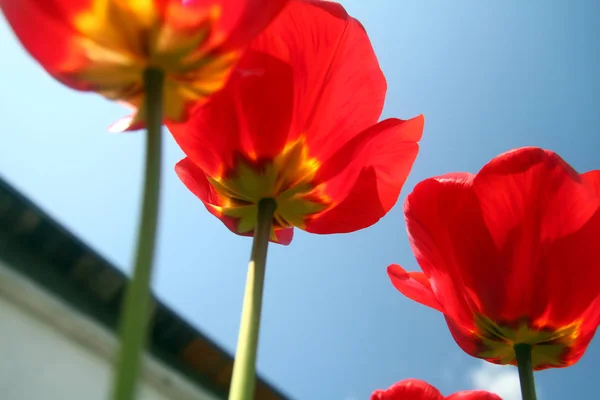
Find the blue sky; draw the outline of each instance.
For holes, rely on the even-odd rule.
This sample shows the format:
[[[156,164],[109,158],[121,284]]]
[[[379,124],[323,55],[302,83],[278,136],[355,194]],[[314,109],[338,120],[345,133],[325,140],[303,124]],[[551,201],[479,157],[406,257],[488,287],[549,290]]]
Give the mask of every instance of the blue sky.
[[[515,370],[511,367],[493,368],[461,352],[452,339],[440,314],[408,300],[394,290],[385,274],[387,264],[399,263],[408,269],[418,269],[406,237],[401,204],[418,180],[452,171],[476,171],[489,159],[510,148],[532,145],[553,149],[581,172],[600,167],[600,113],[598,107],[600,88],[600,48],[598,44],[600,3],[593,1],[566,2],[534,0],[478,1],[352,0],[342,1],[352,15],[364,22],[388,80],[388,97],[383,117],[407,118],[422,113],[427,117],[420,154],[396,207],[374,227],[347,235],[319,236],[298,232],[290,247],[270,247],[259,357],[259,371],[294,398],[316,400],[366,400],[373,389],[385,387],[405,377],[426,379],[446,393],[480,386],[503,391],[506,400],[515,400]],[[105,132],[108,125],[127,111],[95,95],[77,93],[54,82],[26,55],[1,20],[0,25],[0,112],[1,121],[0,175],[125,271],[129,271],[140,200],[143,138],[141,133],[117,135]],[[161,299],[231,352],[236,341],[250,239],[233,235],[177,180],[172,167],[183,155],[167,134],[158,252],[154,288]],[[597,397],[594,387],[597,377],[596,362],[600,362],[600,340],[594,341],[579,364],[567,369],[536,373],[542,400]]]

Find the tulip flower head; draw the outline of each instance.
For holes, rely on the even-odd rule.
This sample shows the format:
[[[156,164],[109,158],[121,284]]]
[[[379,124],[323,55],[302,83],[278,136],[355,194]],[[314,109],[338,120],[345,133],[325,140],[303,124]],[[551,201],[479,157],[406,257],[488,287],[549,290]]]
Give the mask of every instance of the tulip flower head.
[[[200,105],[213,93],[223,87],[232,68],[239,58],[247,42],[269,23],[285,4],[287,0],[271,0],[267,2],[253,0],[0,0],[0,8],[22,44],[50,75],[73,89],[97,92],[109,99],[125,103],[139,110],[131,117],[123,120],[113,126],[113,130],[137,129],[145,124],[143,75],[146,69],[155,69],[164,73],[163,96],[163,113],[165,121],[183,121],[192,109]]]
[[[423,127],[423,117],[408,120],[388,119],[378,123],[386,93],[386,83],[367,35],[361,24],[347,14],[341,5],[331,2],[293,0],[263,33],[254,40],[226,87],[184,124],[167,125],[187,157],[177,165],[176,172],[185,185],[202,200],[208,210],[223,221],[230,230],[240,235],[252,235],[255,227],[258,201],[267,198],[275,199],[277,206],[272,226],[272,241],[284,244],[291,242],[293,226],[314,233],[338,233],[355,231],[374,224],[394,205],[416,157]]]
[[[502,400],[498,395],[482,390],[474,390],[457,392],[445,398],[437,388],[423,381],[415,379],[406,379],[396,383],[387,389],[374,391],[369,400]]]
[[[537,148],[521,148],[498,156],[483,167],[478,174],[458,173],[428,179],[417,185],[405,202],[405,215],[411,245],[423,272],[407,272],[398,265],[388,266],[388,273],[394,286],[407,297],[442,312],[457,343],[468,354],[498,364],[516,364],[515,345],[531,346],[532,367],[536,370],[571,365],[581,359],[600,322],[600,260],[597,243],[600,232],[600,170],[579,174],[555,153]]]

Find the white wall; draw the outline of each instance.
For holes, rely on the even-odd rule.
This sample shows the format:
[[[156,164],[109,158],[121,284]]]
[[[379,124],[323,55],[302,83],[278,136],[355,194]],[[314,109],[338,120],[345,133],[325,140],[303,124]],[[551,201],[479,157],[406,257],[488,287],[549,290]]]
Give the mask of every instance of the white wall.
[[[111,365],[117,346],[117,341],[114,335],[52,296],[22,276],[9,269],[0,262],[0,399],[8,400],[107,400],[112,378]],[[214,396],[192,384],[184,378],[150,357],[146,357],[138,400],[218,400]]]

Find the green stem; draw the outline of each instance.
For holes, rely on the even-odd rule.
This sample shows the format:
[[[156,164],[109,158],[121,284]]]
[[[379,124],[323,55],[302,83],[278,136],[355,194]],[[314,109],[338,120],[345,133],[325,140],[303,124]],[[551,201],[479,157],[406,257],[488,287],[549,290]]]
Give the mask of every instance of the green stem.
[[[146,107],[145,111],[147,124],[145,177],[142,207],[133,277],[127,288],[121,316],[121,345],[117,361],[117,373],[113,389],[113,400],[131,400],[135,398],[136,392],[136,383],[139,375],[143,350],[147,339],[147,328],[149,320],[150,296],[150,286],[156,236],[159,201],[161,162],[162,89],[164,76],[161,70],[149,69],[144,72],[144,80],[146,100]]]
[[[516,355],[519,375],[522,397],[523,400],[537,400],[532,363],[532,347],[528,344],[518,344],[513,347]]]
[[[236,353],[229,396],[229,400],[249,400],[254,398],[256,360],[259,332],[263,290],[267,252],[273,216],[277,205],[273,199],[262,199],[258,204],[257,221],[248,270]]]

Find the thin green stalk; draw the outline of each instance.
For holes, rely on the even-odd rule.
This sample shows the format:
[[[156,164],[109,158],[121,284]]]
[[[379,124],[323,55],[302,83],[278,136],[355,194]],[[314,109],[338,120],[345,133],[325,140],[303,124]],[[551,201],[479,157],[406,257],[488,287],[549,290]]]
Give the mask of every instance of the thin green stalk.
[[[532,363],[532,347],[528,344],[516,344],[514,348],[517,360],[520,383],[523,400],[537,400]]]
[[[229,396],[229,400],[250,400],[254,398],[256,362],[264,281],[268,245],[270,236],[273,216],[277,205],[273,199],[262,199],[258,204],[257,221],[248,270],[236,353]]]
[[[140,370],[142,355],[146,343],[149,318],[150,296],[150,287],[156,235],[159,204],[161,160],[162,91],[164,77],[162,71],[155,69],[147,69],[144,74],[144,80],[146,99],[147,134],[146,141],[146,160],[143,199],[133,277],[127,288],[121,316],[121,345],[117,361],[117,373],[113,388],[112,399],[117,400],[133,400],[136,395],[136,385]]]

